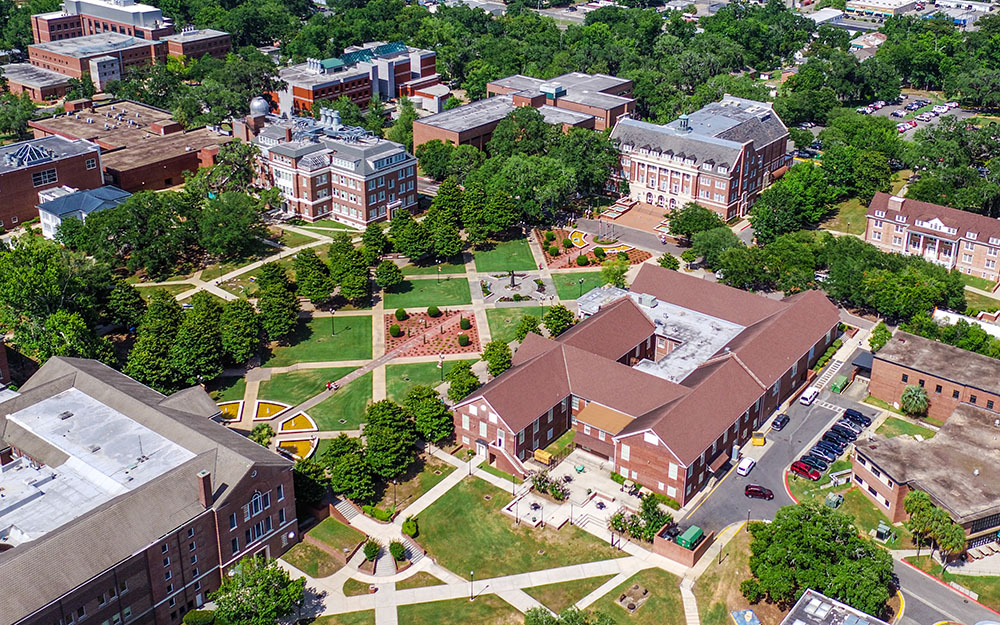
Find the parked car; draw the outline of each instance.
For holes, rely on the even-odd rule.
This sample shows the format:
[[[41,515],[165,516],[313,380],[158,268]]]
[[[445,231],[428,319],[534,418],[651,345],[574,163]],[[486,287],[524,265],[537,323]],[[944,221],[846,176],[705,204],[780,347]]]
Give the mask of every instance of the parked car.
[[[825,450],[834,456],[834,458],[838,458],[843,452],[846,446],[842,446],[839,442],[831,440],[825,439],[817,442],[815,446]]]
[[[748,475],[752,470],[757,462],[752,458],[746,457],[741,460],[737,466],[736,471],[737,475],[744,476]]]
[[[933,107],[933,112],[937,114],[942,114],[947,112],[950,110],[948,106],[942,105],[938,105]]]
[[[901,109],[902,110],[897,110],[892,112],[890,115],[894,117],[903,117],[906,115],[905,111]]]
[[[827,462],[832,463],[839,457],[839,453],[832,451],[826,447],[822,447],[817,444],[807,452],[809,453],[807,454],[815,456]]]
[[[773,500],[774,496],[772,491],[760,485],[750,484],[744,488],[744,493],[747,498],[758,499]]]
[[[844,416],[854,422],[857,423],[863,427],[867,427],[871,425],[872,419],[859,411],[854,409],[849,408],[844,411]]]
[[[949,109],[953,109],[958,107],[959,106],[957,102],[951,101],[953,102],[948,102],[944,105]]]
[[[842,418],[836,422],[836,426],[837,425],[844,427],[850,430],[857,435],[860,435],[864,428],[860,425],[846,418]]]
[[[771,427],[773,430],[780,431],[789,423],[790,419],[787,414],[782,413],[777,416],[772,423]]]
[[[856,432],[852,429],[836,424],[831,427],[831,431],[841,436],[851,442],[856,441],[858,436]]]
[[[818,481],[822,475],[817,470],[802,462],[797,461],[791,464],[790,470],[794,473],[800,476],[814,481]]]
[[[800,404],[808,406],[812,404],[818,396],[820,392],[818,388],[814,386],[809,386],[803,393],[800,397],[799,402]]]
[[[811,455],[805,455],[798,460],[822,472],[828,469],[829,465],[826,461],[818,457]]]
[[[829,430],[823,434],[821,441],[825,441],[837,446],[842,450],[846,449],[846,448],[850,442],[846,437],[832,430]]]

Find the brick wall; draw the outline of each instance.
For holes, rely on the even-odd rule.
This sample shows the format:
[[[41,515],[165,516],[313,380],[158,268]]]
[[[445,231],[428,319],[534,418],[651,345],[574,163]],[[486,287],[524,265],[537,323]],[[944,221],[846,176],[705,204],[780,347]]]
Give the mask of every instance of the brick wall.
[[[928,416],[941,421],[946,420],[960,403],[969,403],[989,410],[1000,411],[1000,395],[981,390],[880,359],[876,357],[873,363],[871,382],[869,386],[870,395],[892,404],[900,401],[903,392],[908,385],[919,385],[926,389],[929,401]]]
[[[82,190],[93,189],[103,185],[103,178],[99,164],[98,153],[96,147],[92,152],[55,161],[51,161],[20,169],[0,175],[0,189],[4,198],[0,205],[0,228],[9,229],[37,216],[38,192],[52,187],[66,185]],[[55,169],[57,178],[51,182],[34,186],[33,175]],[[93,168],[87,169],[87,161],[93,161]]]
[[[875,504],[877,508],[889,518],[892,523],[908,520],[903,504],[904,499],[909,490],[907,486],[896,482],[893,478],[879,468],[862,454],[855,449],[851,456],[852,470],[852,480],[858,489],[862,493]]]

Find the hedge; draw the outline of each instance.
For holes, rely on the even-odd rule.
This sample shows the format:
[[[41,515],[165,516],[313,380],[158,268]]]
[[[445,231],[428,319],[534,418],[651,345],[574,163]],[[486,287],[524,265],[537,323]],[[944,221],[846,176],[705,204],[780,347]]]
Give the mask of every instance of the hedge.
[[[470,337],[466,334],[458,334],[458,344],[461,346],[468,346],[470,343]]]
[[[549,243],[550,243],[556,239],[555,234],[551,231],[546,231],[544,237],[545,241]]]
[[[389,543],[389,551],[394,560],[401,562],[405,560],[406,558],[404,545],[400,542],[395,540]]]
[[[578,266],[585,266],[589,265],[589,260],[587,256],[581,255],[582,256],[578,256],[576,262]]]
[[[593,250],[595,257],[602,259],[606,257],[606,252],[604,248],[603,248],[598,247]]]
[[[430,317],[435,318],[441,315],[441,312],[437,306],[433,305],[427,308],[427,313]]]
[[[215,620],[215,612],[212,610],[190,610],[183,617],[182,622],[186,625],[212,625]]]
[[[569,238],[564,238],[562,243],[563,247],[567,248],[568,249],[573,247],[573,243],[571,239]]]
[[[557,246],[553,245],[549,247],[548,248],[548,254],[553,257],[559,256],[560,252],[560,250]]]
[[[392,521],[393,511],[391,510],[386,510],[370,505],[365,505],[361,507],[365,514],[380,521],[387,522]]]
[[[418,532],[418,527],[417,520],[411,516],[406,518],[402,524],[402,532],[408,536],[412,538],[417,536]]]
[[[460,329],[465,330],[467,330],[471,328],[471,321],[467,318],[464,317],[460,318]]]
[[[395,338],[402,335],[402,330],[398,324],[391,324],[389,331],[391,336]]]
[[[403,321],[409,318],[404,308],[398,308],[395,312],[395,318],[399,321]]]

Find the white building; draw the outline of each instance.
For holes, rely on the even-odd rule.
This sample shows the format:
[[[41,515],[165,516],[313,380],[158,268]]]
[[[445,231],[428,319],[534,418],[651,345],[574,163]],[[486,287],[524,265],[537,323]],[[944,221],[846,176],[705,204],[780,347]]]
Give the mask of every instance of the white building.
[[[84,221],[90,213],[118,206],[132,195],[114,186],[105,186],[90,190],[79,191],[70,187],[63,186],[40,192],[38,209],[43,236],[48,239],[54,238],[58,228],[65,219],[74,218]]]

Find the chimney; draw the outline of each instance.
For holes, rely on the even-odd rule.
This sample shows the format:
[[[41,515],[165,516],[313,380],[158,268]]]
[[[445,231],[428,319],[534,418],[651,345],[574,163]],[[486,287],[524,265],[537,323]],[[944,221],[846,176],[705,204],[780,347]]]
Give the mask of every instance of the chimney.
[[[689,118],[687,114],[682,114],[678,119],[679,123],[679,129],[685,132],[690,131],[689,126]]]
[[[199,499],[204,508],[210,508],[213,500],[212,490],[211,475],[208,471],[202,469],[197,475],[199,490]]]
[[[286,126],[288,127],[285,127],[285,141],[291,142],[292,138],[292,129],[290,126]]]
[[[899,211],[902,209],[904,198],[897,196],[891,196],[888,200],[888,209],[895,211]]]

